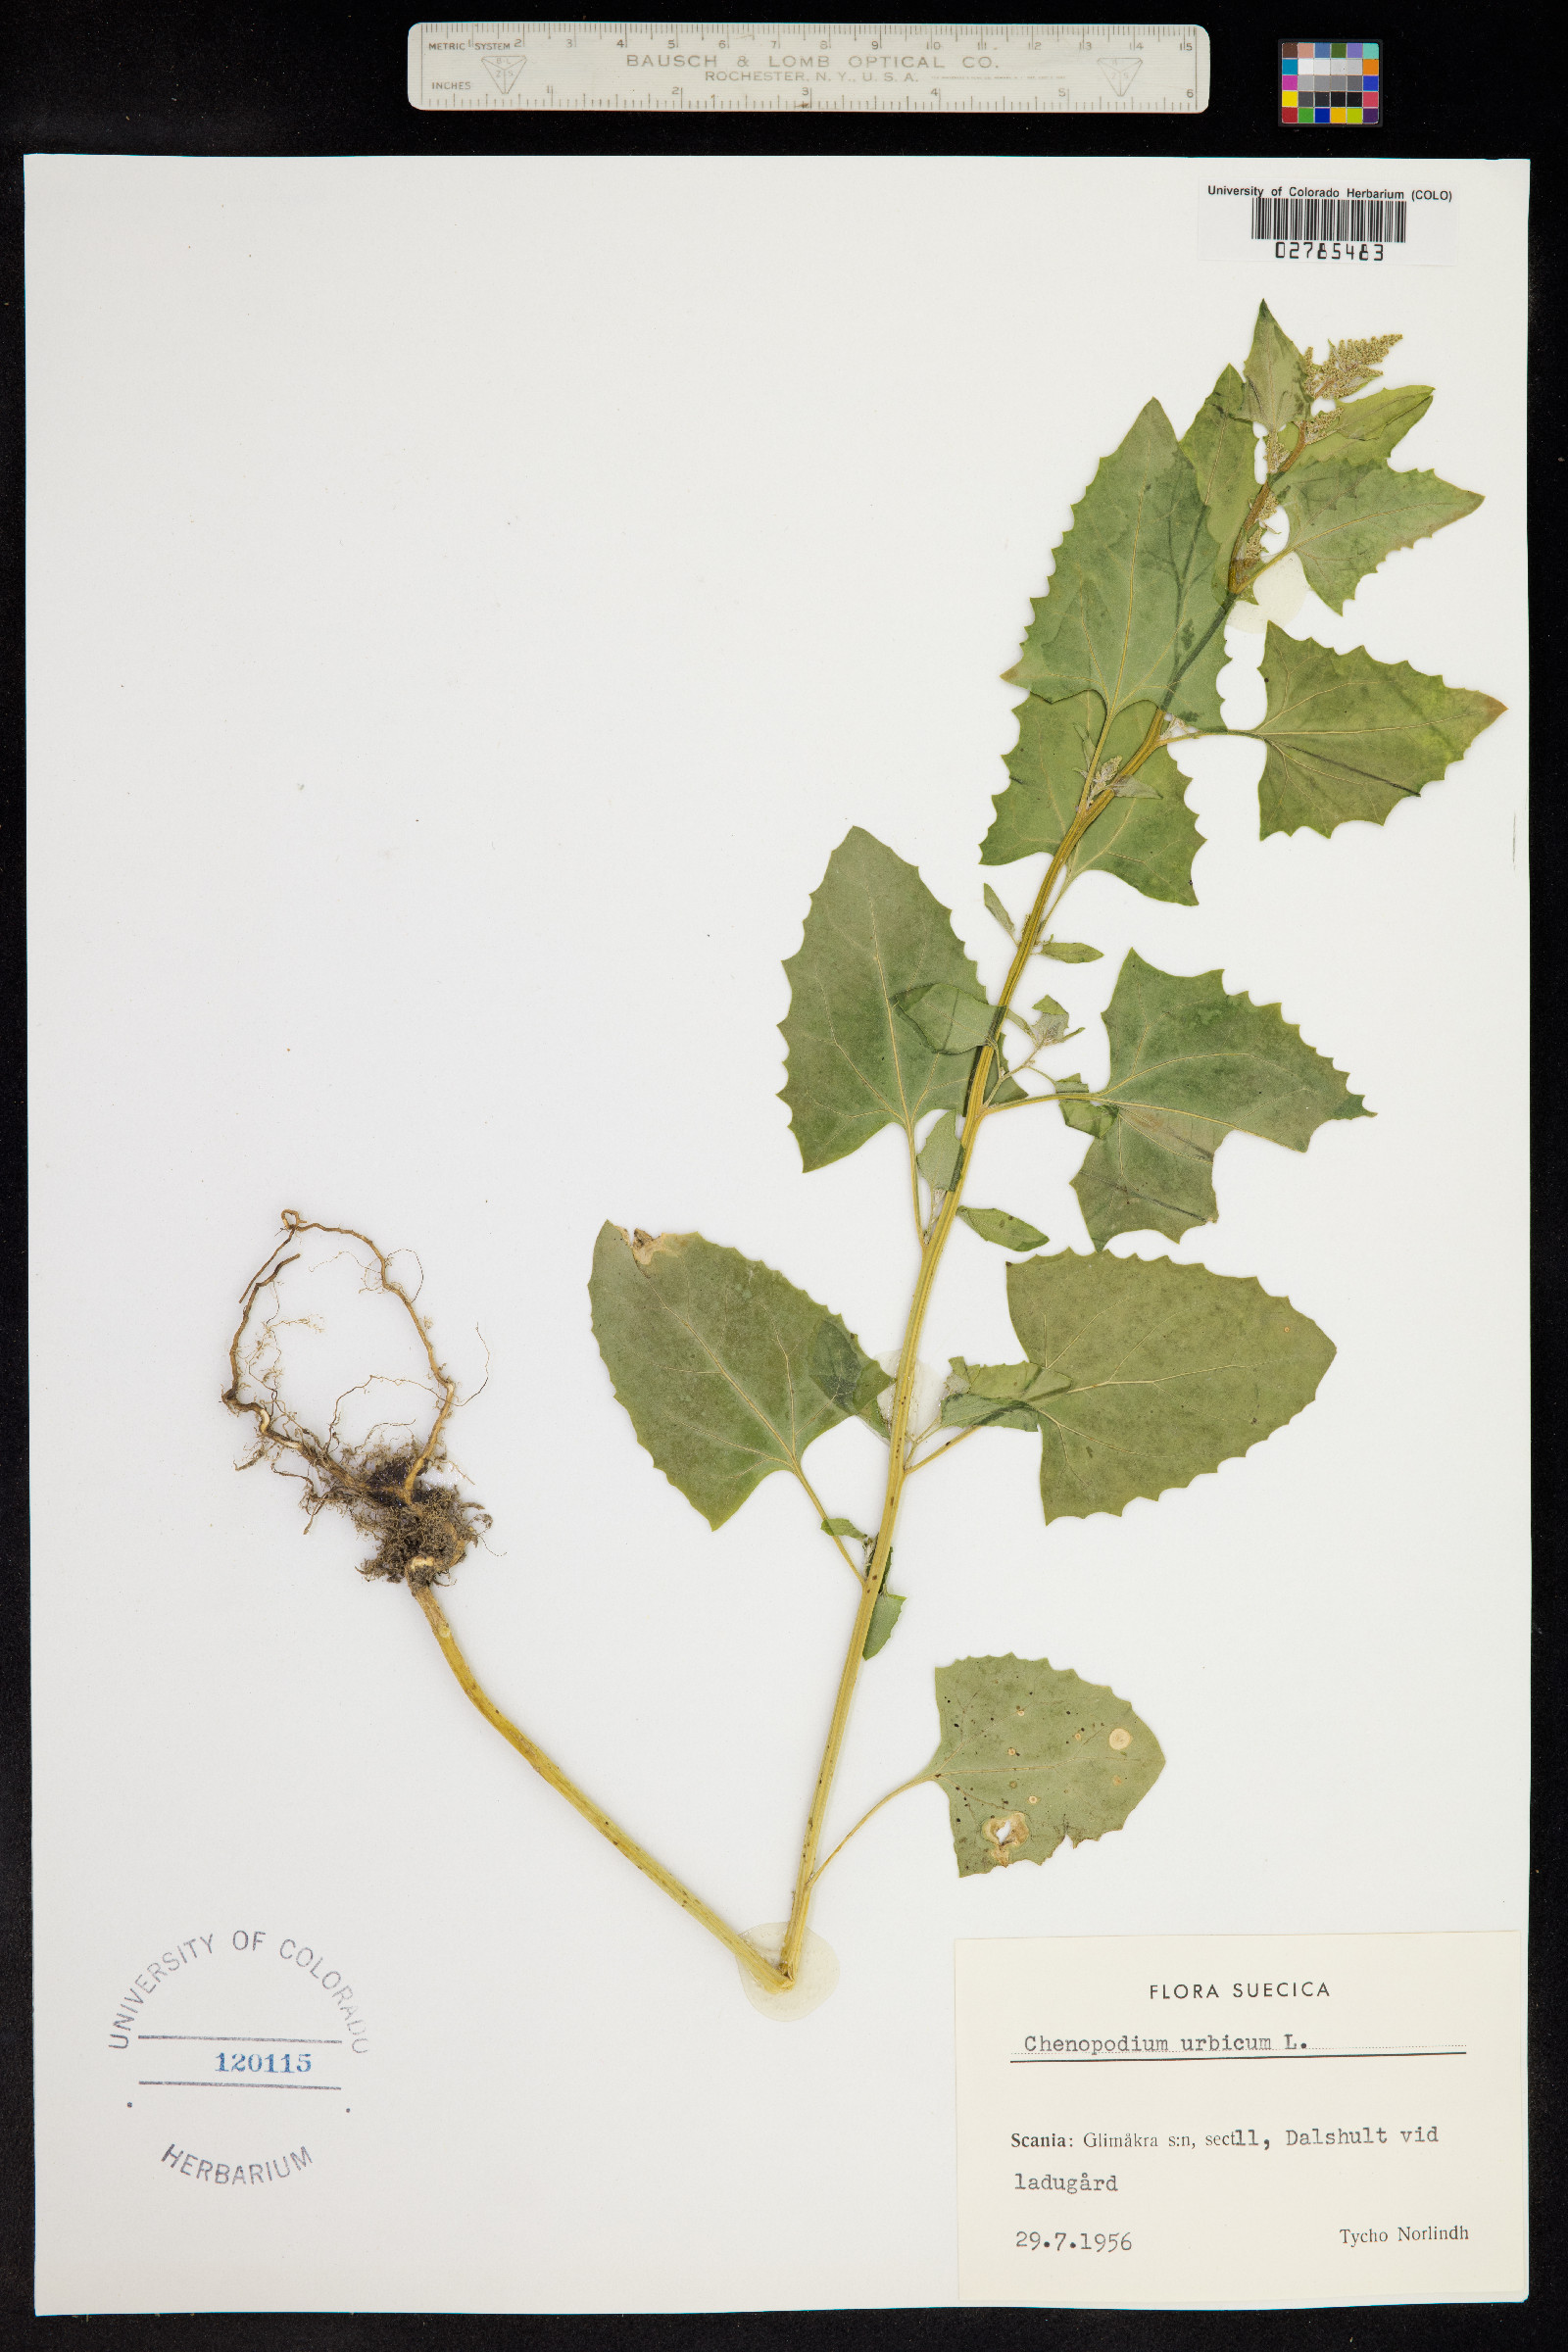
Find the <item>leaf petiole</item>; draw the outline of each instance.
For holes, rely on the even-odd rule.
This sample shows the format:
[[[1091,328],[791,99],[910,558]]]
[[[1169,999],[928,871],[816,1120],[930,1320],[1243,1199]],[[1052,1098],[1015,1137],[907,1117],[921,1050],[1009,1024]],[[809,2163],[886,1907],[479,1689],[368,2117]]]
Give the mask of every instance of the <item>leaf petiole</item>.
[[[990,1426],[982,1421],[973,1424],[919,1460],[911,1460],[908,1466],[909,1475],[928,1466],[975,1434],[979,1429]]]
[[[795,1466],[796,1476],[817,1515],[823,1533],[830,1538],[858,1584],[864,1584],[864,1570],[857,1565],[845,1546],[838,1528],[849,1523],[834,1520],[827,1512],[798,1461]]]
[[[1023,1107],[1043,1104],[1090,1102],[1095,1099],[1090,1094],[1074,1095],[1056,1093],[1025,1096],[1021,1100],[1004,1104],[988,1106],[987,1117]]]
[[[812,1875],[812,1886],[844,1847],[873,1816],[898,1795],[918,1785],[929,1776],[923,1771],[889,1791],[866,1811],[816,1868]]]

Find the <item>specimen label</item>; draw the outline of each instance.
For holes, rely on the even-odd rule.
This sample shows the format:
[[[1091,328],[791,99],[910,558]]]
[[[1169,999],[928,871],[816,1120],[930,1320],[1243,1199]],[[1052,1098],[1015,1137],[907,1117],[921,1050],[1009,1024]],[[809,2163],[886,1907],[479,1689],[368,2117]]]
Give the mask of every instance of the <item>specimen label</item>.
[[[1513,1933],[963,1939],[956,1947],[960,2301],[965,2305],[1236,2309],[1522,2300],[1527,2292],[1520,1936]]]

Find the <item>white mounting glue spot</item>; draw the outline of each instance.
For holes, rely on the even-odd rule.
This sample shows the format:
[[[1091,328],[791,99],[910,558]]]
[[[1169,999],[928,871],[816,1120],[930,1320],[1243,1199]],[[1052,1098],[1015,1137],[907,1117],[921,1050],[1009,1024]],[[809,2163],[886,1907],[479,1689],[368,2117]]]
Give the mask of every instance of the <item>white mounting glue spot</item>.
[[[1283,626],[1296,616],[1307,593],[1307,582],[1298,555],[1286,554],[1259,575],[1254,586],[1255,603],[1239,602],[1230,612],[1228,625],[1247,632],[1262,634],[1270,618]]]
[[[839,1983],[839,1962],[830,1944],[812,1932],[806,1933],[794,1984],[786,1991],[771,1994],[737,1959],[737,1967],[745,1992],[755,2007],[773,2022],[792,2022],[808,2015],[830,1996]],[[782,1950],[788,1922],[778,1922],[747,1930],[746,1939],[770,1960],[777,1960]]]

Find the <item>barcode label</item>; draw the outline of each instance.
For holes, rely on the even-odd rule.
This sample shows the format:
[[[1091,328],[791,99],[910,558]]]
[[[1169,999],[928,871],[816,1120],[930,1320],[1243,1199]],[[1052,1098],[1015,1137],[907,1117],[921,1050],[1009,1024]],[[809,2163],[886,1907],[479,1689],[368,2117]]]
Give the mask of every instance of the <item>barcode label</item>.
[[[1344,243],[1382,242],[1403,244],[1406,240],[1406,201],[1401,197],[1375,199],[1321,196],[1273,197],[1258,195],[1252,199],[1251,239],[1298,242],[1328,240]]]
[[[1451,185],[1423,172],[1406,180],[1386,167],[1361,184],[1322,172],[1314,187],[1311,172],[1300,172],[1296,184],[1271,184],[1268,170],[1203,165],[1198,191],[1198,250],[1204,261],[1240,265],[1273,274],[1281,268],[1380,268],[1453,264],[1458,259],[1457,210]]]

